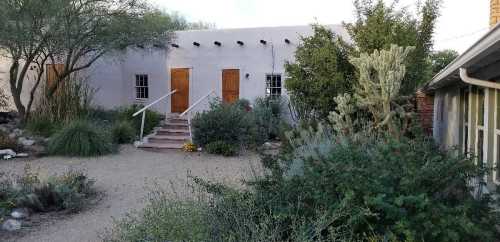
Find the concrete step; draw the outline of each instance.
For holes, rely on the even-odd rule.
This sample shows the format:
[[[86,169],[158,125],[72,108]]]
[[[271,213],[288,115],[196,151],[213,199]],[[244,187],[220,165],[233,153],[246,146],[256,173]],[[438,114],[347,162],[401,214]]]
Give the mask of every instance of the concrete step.
[[[182,149],[183,145],[184,144],[170,143],[146,143],[141,145],[140,144],[139,148],[144,148],[161,149]]]
[[[177,136],[189,136],[189,129],[175,129],[162,128],[158,129],[156,134],[159,135]]]
[[[148,142],[153,143],[174,143],[183,144],[189,141],[189,137],[181,136],[153,136],[148,138]]]
[[[188,120],[184,119],[174,118],[170,118],[166,120],[166,124],[181,124],[188,125]]]
[[[161,127],[164,129],[170,129],[187,130],[188,132],[189,128],[187,124],[175,124],[167,123]]]

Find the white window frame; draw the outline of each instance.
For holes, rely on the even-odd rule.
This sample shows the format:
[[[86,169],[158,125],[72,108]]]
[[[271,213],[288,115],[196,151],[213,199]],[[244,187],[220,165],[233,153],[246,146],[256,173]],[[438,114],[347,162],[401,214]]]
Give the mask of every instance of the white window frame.
[[[493,180],[495,184],[500,184],[500,179],[498,179],[499,173],[498,174],[498,169],[497,167],[500,162],[498,146],[498,142],[500,142],[499,135],[500,137],[500,126],[497,125],[500,117],[499,118],[500,113],[498,113],[498,104],[498,100],[500,97],[500,90],[495,90],[494,113],[494,143],[493,150],[494,148],[493,156],[494,154],[493,165]]]
[[[482,131],[483,135],[483,144],[482,151],[483,159],[481,162],[483,163],[483,167],[487,167],[487,144],[488,134],[487,125],[488,119],[486,115],[487,111],[488,95],[487,96],[488,90],[485,88],[476,87],[474,95],[476,109],[475,114],[476,118],[476,122],[475,137],[476,137],[474,146],[476,157],[476,165],[480,163],[477,156],[479,153],[479,149],[478,145],[479,139],[479,131]],[[480,103],[479,94],[479,90],[483,91],[484,102],[483,117],[483,125],[479,125]]]
[[[283,94],[283,85],[284,77],[282,73],[266,73],[265,76],[265,96],[268,97],[281,97]],[[273,76],[279,76],[280,78],[280,86],[278,87],[273,87],[272,84],[272,80]],[[279,89],[279,95],[274,94],[273,96],[272,91],[272,89]],[[270,85],[268,88],[268,77],[271,77],[270,84]],[[268,90],[269,88],[269,93],[268,94]]]
[[[135,79],[134,86],[134,95],[136,100],[145,100],[149,99],[149,86],[150,82],[149,80],[149,76],[150,75],[142,73],[144,74],[136,74],[134,75]],[[146,77],[146,85],[140,86],[137,85],[140,77]],[[137,91],[139,90],[137,89],[142,88],[147,91],[142,92],[143,95],[147,97],[139,97],[138,93],[141,93]],[[145,95],[146,94],[148,95]]]

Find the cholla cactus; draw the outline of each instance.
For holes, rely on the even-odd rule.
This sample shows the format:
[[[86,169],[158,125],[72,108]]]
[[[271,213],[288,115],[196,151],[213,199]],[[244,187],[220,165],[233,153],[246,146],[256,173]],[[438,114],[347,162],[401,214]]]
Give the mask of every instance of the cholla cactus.
[[[355,107],[353,103],[354,99],[350,94],[345,93],[338,96],[333,100],[337,103],[336,111],[330,113],[328,118],[332,125],[334,131],[335,131],[339,134],[345,135],[352,134],[354,130],[354,122],[351,117],[355,112]]]
[[[414,48],[412,47],[400,47],[393,44],[389,50],[375,51],[371,55],[364,53],[358,58],[351,58],[351,63],[359,70],[359,85],[355,90],[355,96],[360,106],[368,109],[373,116],[375,129],[385,129],[395,136],[399,135],[394,120],[397,115],[403,116],[404,109],[400,108],[395,102],[399,95],[402,81],[406,73],[406,68],[404,64],[405,59]]]

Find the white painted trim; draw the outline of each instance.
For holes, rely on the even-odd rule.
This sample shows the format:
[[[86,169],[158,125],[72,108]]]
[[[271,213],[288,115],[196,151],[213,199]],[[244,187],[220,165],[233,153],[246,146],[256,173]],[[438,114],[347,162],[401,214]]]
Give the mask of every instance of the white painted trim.
[[[499,135],[500,137],[500,127],[497,126],[500,113],[498,113],[498,108],[500,107],[497,107],[498,103],[498,99],[500,98],[500,90],[495,90],[495,99],[494,104],[495,108],[494,109],[494,127],[495,125],[494,132],[494,137],[493,156],[494,154],[493,161],[493,169],[494,167],[493,174],[493,182],[496,184],[500,184],[500,180],[497,179],[498,175],[499,176],[497,167],[500,162],[499,156],[498,143],[499,141],[500,143]]]

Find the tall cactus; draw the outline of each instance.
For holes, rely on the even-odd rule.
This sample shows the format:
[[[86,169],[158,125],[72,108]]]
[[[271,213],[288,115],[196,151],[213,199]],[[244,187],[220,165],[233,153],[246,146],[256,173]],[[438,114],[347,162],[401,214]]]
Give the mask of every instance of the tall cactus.
[[[350,61],[357,69],[359,73],[359,81],[358,85],[355,89],[355,97],[359,106],[366,108],[369,110],[373,117],[375,129],[386,130],[396,137],[399,133],[396,126],[395,119],[398,116],[404,116],[404,110],[395,102],[399,95],[402,81],[406,74],[405,59],[415,47],[400,47],[393,44],[389,50],[376,50],[371,54],[363,53],[359,58],[351,58]]]

